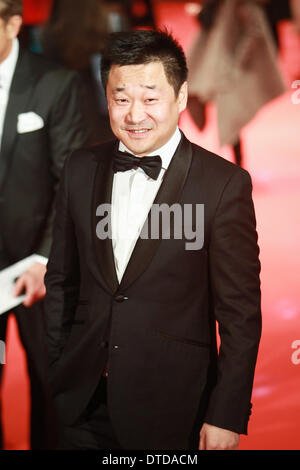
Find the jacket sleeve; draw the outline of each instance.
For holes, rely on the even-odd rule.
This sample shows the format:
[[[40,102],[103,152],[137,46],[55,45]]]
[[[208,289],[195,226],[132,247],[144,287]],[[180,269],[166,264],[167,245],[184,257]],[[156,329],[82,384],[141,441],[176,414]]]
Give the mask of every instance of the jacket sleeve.
[[[52,366],[59,358],[67,339],[75,312],[79,294],[80,278],[80,271],[79,258],[75,233],[73,222],[68,205],[68,171],[69,163],[72,158],[72,154],[67,160],[64,168],[60,185],[57,197],[56,212],[53,235],[53,242],[47,266],[45,281],[46,288],[45,307],[46,336],[48,351],[49,366]]]
[[[51,248],[55,201],[62,169],[67,156],[74,150],[89,144],[90,140],[86,126],[86,120],[83,105],[81,78],[74,72],[63,70],[56,71],[56,87],[57,89],[56,98],[51,111],[48,126],[48,134],[51,158],[50,169],[54,183],[53,192],[54,196],[52,205],[46,220],[45,227],[35,253],[48,257]]]
[[[217,381],[211,395],[205,420],[208,424],[234,431],[240,433],[247,434],[247,425],[251,408],[250,402],[256,361],[261,332],[260,281],[259,277],[260,273],[259,250],[257,242],[256,222],[252,197],[252,183],[249,175],[245,170],[237,169],[228,182],[222,194],[215,216],[210,243],[209,256],[210,276],[213,304],[213,313],[218,324],[220,339],[220,345],[217,363]]]

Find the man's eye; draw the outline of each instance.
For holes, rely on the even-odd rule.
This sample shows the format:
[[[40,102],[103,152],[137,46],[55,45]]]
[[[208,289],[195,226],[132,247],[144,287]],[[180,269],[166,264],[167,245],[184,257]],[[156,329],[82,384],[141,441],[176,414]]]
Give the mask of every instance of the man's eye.
[[[120,104],[123,104],[128,102],[128,100],[124,98],[120,98],[116,99],[116,102]]]
[[[149,98],[145,100],[147,104],[148,103],[152,103],[158,100],[155,98]]]

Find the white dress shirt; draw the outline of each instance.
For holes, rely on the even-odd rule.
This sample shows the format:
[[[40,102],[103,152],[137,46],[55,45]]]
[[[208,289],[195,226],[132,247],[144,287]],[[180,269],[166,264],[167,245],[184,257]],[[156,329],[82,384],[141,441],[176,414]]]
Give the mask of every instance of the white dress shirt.
[[[118,172],[114,174],[112,193],[112,240],[116,270],[119,282],[121,281],[123,275],[137,240],[163,179],[165,173],[177,148],[181,138],[181,134],[178,127],[170,140],[162,147],[147,156],[160,155],[162,162],[162,168],[156,181],[147,176],[141,168],[133,169],[123,172]],[[119,146],[119,150],[133,153],[120,142]]]
[[[1,146],[3,131],[4,123],[10,88],[16,65],[19,53],[19,42],[16,37],[13,41],[11,51],[9,55],[0,65],[0,150]]]

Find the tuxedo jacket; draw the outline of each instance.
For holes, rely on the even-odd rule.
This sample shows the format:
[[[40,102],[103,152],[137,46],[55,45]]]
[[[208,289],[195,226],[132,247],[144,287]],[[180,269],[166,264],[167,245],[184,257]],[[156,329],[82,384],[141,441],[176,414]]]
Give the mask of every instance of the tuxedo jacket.
[[[76,151],[67,159],[59,192],[53,243],[46,275],[46,316],[50,379],[53,394],[60,418],[67,425],[73,425],[84,411],[96,388],[104,368],[108,363],[108,407],[113,426],[121,444],[126,449],[187,449],[189,437],[195,426],[205,422],[240,433],[246,433],[251,404],[250,399],[261,328],[259,264],[255,216],[251,194],[252,189],[250,176],[246,171],[190,142],[183,136],[154,201],[155,204],[204,204],[204,245],[200,250],[186,250],[186,240],[172,236],[138,239],[120,284],[117,279],[111,239],[97,236],[96,232],[100,217],[96,207],[110,203],[113,179],[112,158],[116,141]],[[220,350],[216,338],[216,322],[221,336]]]
[[[70,151],[88,143],[84,127],[84,121],[81,109],[81,91],[79,79],[75,73],[57,66],[40,56],[20,48],[19,55],[10,90],[3,131],[0,161],[0,248],[2,263],[9,264],[35,252],[45,256],[49,256],[52,232],[53,204],[63,163]]]

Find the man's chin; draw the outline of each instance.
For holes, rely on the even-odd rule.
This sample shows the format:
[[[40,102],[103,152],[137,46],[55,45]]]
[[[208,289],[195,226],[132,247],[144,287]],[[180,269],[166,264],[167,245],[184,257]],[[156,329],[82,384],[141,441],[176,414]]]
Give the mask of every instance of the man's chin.
[[[148,154],[152,152],[152,147],[141,143],[132,142],[127,140],[122,142],[124,143],[123,144],[133,153],[138,156],[143,156]]]
[[[142,156],[153,151],[152,148],[155,146],[151,142],[151,130],[144,134],[142,133],[137,133],[125,132],[120,135],[120,139],[127,148],[136,155],[140,155]]]

